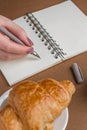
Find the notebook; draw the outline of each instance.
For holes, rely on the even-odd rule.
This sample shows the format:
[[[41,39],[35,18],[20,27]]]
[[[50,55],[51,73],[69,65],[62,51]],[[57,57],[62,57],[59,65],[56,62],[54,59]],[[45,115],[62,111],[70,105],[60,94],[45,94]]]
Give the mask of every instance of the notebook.
[[[0,61],[0,68],[7,81],[10,84],[8,85],[12,85],[24,79],[42,71],[59,63],[63,61],[79,54],[87,51],[87,18],[83,12],[71,1],[66,1],[61,3],[32,13],[28,13],[14,20],[14,22],[15,22],[19,25],[25,30],[32,41],[33,41],[34,45],[34,50],[40,55],[41,59],[38,59],[31,55],[28,55],[22,58],[16,60],[8,61]]]

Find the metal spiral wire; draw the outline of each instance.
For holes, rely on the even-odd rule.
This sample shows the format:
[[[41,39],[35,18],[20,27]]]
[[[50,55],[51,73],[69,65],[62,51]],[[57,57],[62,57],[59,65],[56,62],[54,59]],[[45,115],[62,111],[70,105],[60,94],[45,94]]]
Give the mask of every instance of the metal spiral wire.
[[[54,39],[53,41],[53,39],[50,35],[46,30],[35,17],[32,13],[27,13],[24,17],[25,20],[26,18],[26,22],[29,22],[29,27],[30,25],[33,31],[34,29],[34,32],[39,36],[37,37],[41,38],[41,41],[44,42],[45,47],[46,46],[48,46],[48,50],[51,50],[51,54],[54,54],[54,57],[57,59],[59,57],[62,59],[60,60],[64,60],[64,55],[66,55],[66,53],[64,53],[63,49],[60,48],[59,43],[58,45]]]

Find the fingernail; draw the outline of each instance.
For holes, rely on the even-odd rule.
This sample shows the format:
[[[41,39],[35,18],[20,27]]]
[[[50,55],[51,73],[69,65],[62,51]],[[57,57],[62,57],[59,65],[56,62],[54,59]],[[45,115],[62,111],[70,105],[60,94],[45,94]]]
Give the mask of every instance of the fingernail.
[[[32,48],[28,48],[30,49],[26,52],[29,53],[30,53],[30,54],[34,52],[34,49]]]
[[[32,44],[33,46],[33,43],[28,37],[27,39],[31,46]]]

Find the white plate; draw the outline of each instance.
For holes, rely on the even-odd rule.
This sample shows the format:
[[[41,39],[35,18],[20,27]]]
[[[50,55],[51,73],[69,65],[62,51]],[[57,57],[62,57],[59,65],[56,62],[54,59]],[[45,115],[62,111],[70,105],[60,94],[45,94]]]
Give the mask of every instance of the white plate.
[[[54,123],[54,130],[65,130],[66,127],[68,122],[68,108],[66,108],[62,113],[60,116],[60,117],[57,118]],[[8,96],[11,89],[7,91],[0,97],[0,109],[1,109],[5,106],[7,101],[6,101]]]

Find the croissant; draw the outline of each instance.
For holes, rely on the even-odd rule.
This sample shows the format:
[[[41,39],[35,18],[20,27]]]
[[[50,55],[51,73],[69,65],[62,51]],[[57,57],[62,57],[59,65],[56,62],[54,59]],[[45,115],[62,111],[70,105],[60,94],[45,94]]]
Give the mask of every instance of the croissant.
[[[20,128],[14,129],[15,130],[53,130],[53,123],[56,118],[62,113],[63,109],[67,107],[68,106],[75,91],[75,87],[71,81],[66,80],[59,82],[53,79],[48,78],[38,82],[28,81],[28,80],[21,83],[15,86],[11,91],[8,98],[8,101],[7,101],[10,107],[10,109],[12,109],[15,114],[16,119],[17,119],[19,124],[21,124]],[[5,122],[3,120],[2,123],[2,129],[0,129],[0,130],[13,130],[12,128],[10,129],[8,127],[8,125],[6,129],[3,128]],[[2,119],[4,118],[2,114],[2,112],[0,112],[0,116]]]
[[[23,128],[23,124],[21,123],[20,118],[16,115],[11,106],[7,105],[6,104],[5,108],[0,111],[0,130],[25,130]]]

